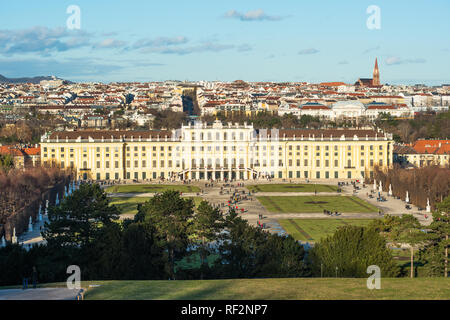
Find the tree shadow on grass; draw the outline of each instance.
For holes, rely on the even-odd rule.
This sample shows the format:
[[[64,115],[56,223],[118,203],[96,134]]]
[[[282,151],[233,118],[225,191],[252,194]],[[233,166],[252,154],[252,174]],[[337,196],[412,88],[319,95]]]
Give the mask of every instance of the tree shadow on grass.
[[[223,299],[225,298],[222,291],[227,291],[227,288],[230,287],[230,283],[226,281],[202,280],[204,281],[198,281],[199,286],[197,288],[193,288],[187,292],[185,288],[182,294],[176,296],[174,299],[181,300],[212,300]],[[232,297],[227,296],[226,299],[237,299],[237,297],[231,296]]]

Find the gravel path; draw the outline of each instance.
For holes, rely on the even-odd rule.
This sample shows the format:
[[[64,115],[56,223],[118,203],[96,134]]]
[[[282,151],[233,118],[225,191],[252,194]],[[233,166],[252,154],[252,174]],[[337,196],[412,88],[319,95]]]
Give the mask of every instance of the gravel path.
[[[37,288],[35,289],[6,289],[0,290],[0,300],[74,300],[79,291],[80,290],[75,289],[59,288]]]

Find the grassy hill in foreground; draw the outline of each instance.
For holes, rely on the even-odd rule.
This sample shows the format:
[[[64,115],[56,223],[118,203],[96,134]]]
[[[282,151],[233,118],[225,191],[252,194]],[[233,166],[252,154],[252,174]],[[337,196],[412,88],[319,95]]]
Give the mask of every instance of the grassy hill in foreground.
[[[100,284],[100,287],[89,288],[85,295],[85,299],[98,299],[102,300],[115,299],[207,299],[255,299],[278,300],[306,300],[329,299],[335,300],[350,299],[398,299],[402,300],[415,299],[450,299],[450,279],[440,278],[391,278],[381,279],[381,290],[368,290],[366,284],[367,279],[345,278],[285,278],[283,279],[243,279],[221,280],[208,280],[152,281],[103,281],[82,283],[84,288],[91,284]]]

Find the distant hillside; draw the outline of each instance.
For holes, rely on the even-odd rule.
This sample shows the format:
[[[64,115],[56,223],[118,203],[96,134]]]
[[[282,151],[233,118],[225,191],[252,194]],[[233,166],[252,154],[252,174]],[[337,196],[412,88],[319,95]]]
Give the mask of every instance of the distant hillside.
[[[50,80],[55,79],[51,76],[40,76],[32,77],[12,78],[7,78],[0,74],[0,83],[30,83],[37,84],[41,82],[39,81],[46,80]],[[65,80],[63,80],[67,83],[72,83],[71,81]],[[64,79],[56,78],[58,80],[62,80]]]

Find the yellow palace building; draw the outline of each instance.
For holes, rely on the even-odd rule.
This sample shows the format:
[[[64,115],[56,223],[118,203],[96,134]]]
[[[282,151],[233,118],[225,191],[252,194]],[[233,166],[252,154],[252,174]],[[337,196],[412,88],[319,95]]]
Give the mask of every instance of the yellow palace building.
[[[239,179],[243,180],[270,177],[276,179],[361,179],[367,176],[372,177],[374,165],[384,168],[392,166],[393,156],[393,144],[392,135],[371,129],[254,129],[252,125],[224,124],[217,120],[211,125],[199,122],[187,125],[175,130],[167,131],[79,131],[54,132],[41,138],[41,163],[46,166],[59,166],[65,169],[71,168],[77,175],[79,179],[106,180],[118,180],[131,179],[142,180],[163,178],[172,180]]]

